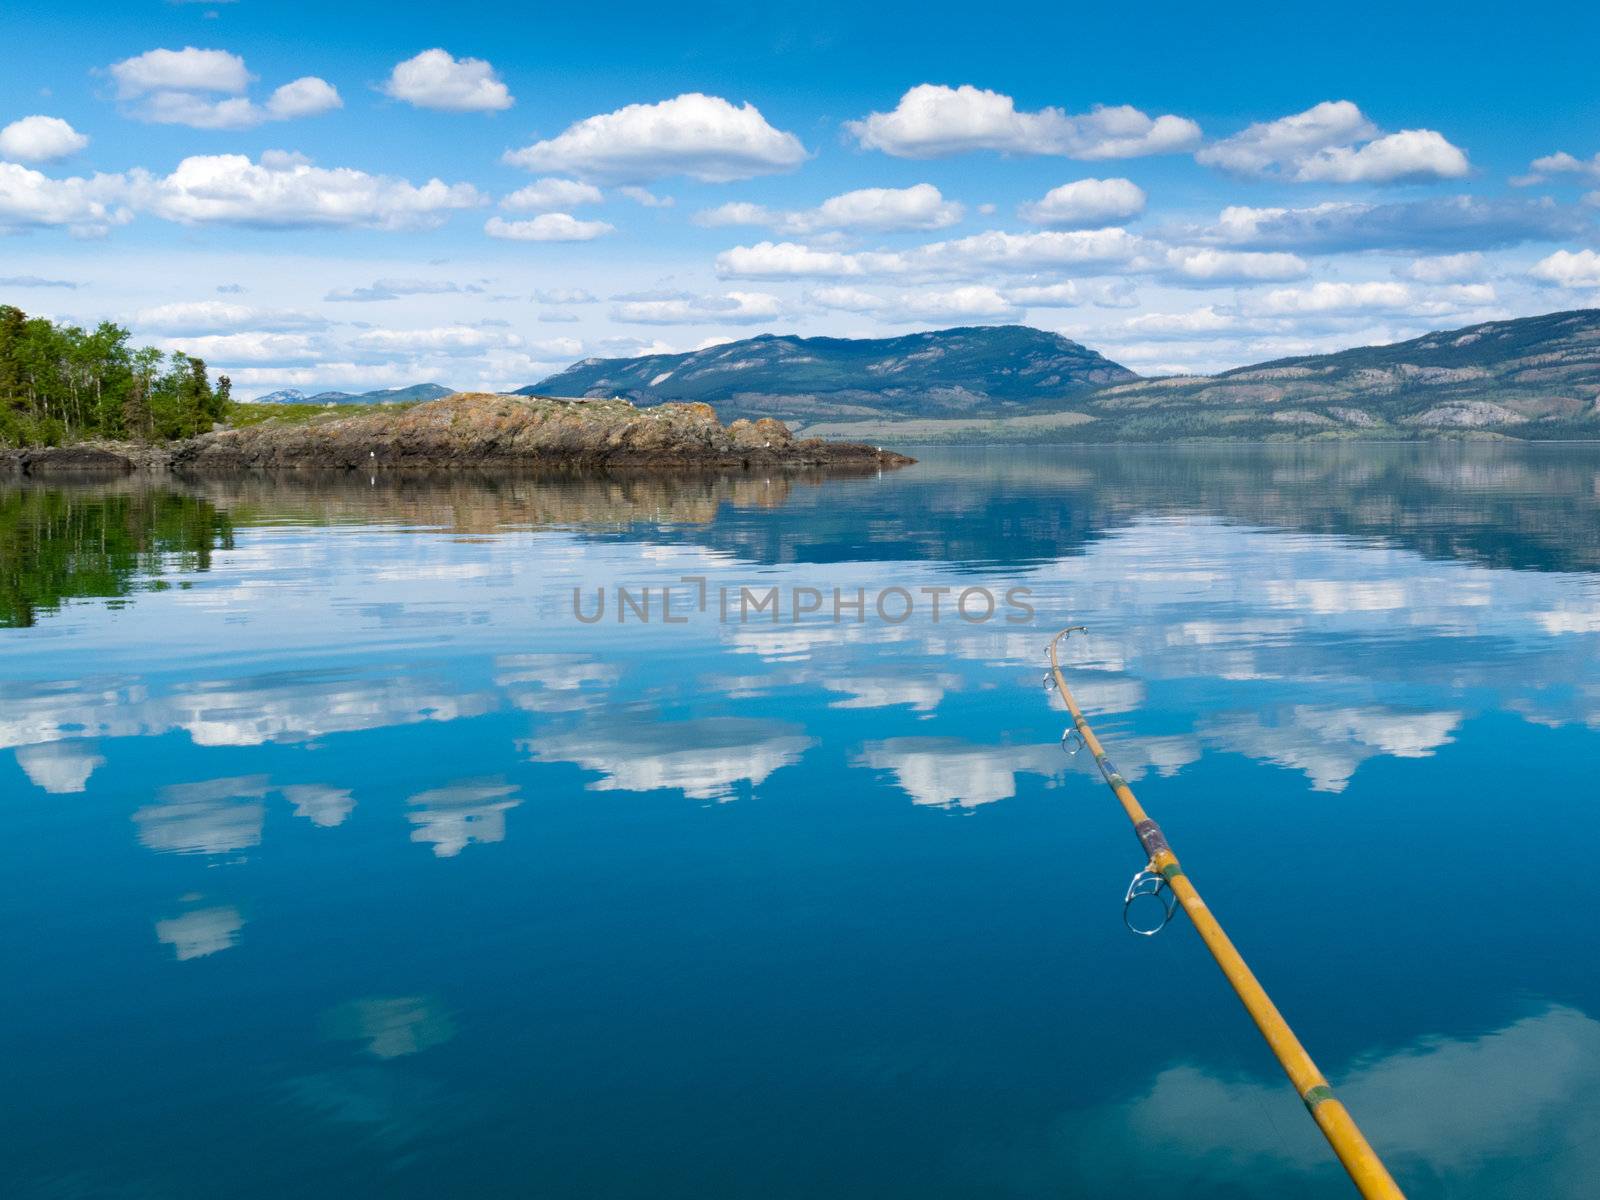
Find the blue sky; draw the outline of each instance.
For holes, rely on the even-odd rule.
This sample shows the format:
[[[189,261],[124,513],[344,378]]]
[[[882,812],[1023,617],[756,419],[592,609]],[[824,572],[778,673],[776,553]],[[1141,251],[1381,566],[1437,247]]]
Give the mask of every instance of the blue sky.
[[[1021,7],[791,5],[776,15],[743,6],[438,6],[132,2],[0,14],[9,70],[0,79],[0,299],[58,319],[126,321],[145,340],[203,355],[249,396],[278,387],[376,387],[431,378],[460,387],[515,388],[582,357],[681,348],[767,331],[863,336],[990,321],[1021,321],[1070,335],[1147,374],[1210,369],[1600,301],[1600,93],[1592,64],[1600,18],[1573,5],[1508,20],[1489,6],[1351,5],[1291,13],[1278,6]]]

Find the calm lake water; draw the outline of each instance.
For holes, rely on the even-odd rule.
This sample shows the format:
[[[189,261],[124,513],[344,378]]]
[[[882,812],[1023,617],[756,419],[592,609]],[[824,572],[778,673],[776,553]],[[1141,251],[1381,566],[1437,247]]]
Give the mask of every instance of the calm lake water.
[[[0,956],[6,965],[0,1167],[7,1196],[1098,1197],[1155,1187],[1183,1197],[1344,1197],[1354,1192],[1184,919],[1153,940],[1122,929],[1121,892],[1143,860],[1123,814],[1086,761],[1057,747],[1064,717],[1039,684],[1049,633],[1082,622],[1068,674],[1104,741],[1267,986],[1412,1197],[1590,1197],[1600,1191],[1600,969],[1588,857],[1600,831],[1600,447],[1352,447],[936,450],[915,468],[868,479],[708,481],[265,481],[0,487]],[[617,588],[674,587],[677,624],[574,617]],[[718,596],[777,586],[786,611],[722,621]],[[1001,598],[994,620],[962,620],[948,605],[970,588]],[[899,586],[917,603],[903,622],[879,618],[872,597]],[[832,620],[832,589],[867,593],[867,620]],[[795,589],[817,589],[824,611],[790,620]],[[921,588],[947,588],[937,622]],[[1029,621],[1003,600],[1026,587]]]

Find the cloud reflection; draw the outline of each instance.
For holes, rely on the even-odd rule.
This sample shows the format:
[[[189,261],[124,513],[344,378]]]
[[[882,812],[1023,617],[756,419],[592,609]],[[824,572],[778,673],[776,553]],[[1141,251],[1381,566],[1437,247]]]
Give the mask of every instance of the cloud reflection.
[[[591,790],[650,791],[675,788],[694,800],[723,800],[731,798],[738,783],[761,784],[775,771],[793,764],[816,743],[797,726],[782,722],[752,718],[717,717],[691,721],[649,721],[631,716],[564,733],[541,734],[521,744],[535,761],[571,762],[604,777],[588,785]]]
[[[1557,1006],[1473,1038],[1428,1037],[1397,1051],[1358,1062],[1334,1085],[1400,1181],[1453,1200],[1500,1200],[1511,1195],[1556,1200],[1588,1200],[1600,1175],[1600,1022],[1573,1008]],[[1291,1089],[1279,1079],[1257,1079],[1185,1064],[1164,1069],[1134,1099],[1065,1121],[1057,1147],[1089,1192],[1103,1195],[1132,1186],[1176,1186],[1190,1194],[1226,1187],[1230,1196],[1286,1196],[1329,1174],[1330,1153],[1312,1123],[1301,1117]]]
[[[1015,796],[1017,774],[1025,772],[1056,778],[1066,761],[1055,745],[981,746],[946,737],[907,737],[867,743],[856,760],[856,765],[893,772],[897,782],[916,804],[970,808]]]
[[[95,753],[95,742],[56,742],[20,747],[15,752],[18,763],[33,783],[50,794],[74,794],[86,791],[88,779],[105,761],[104,757]]]
[[[522,802],[515,797],[517,789],[500,778],[463,780],[411,796],[406,803],[411,807],[406,817],[414,827],[410,836],[412,841],[431,845],[437,857],[454,857],[469,845],[503,842],[506,835],[505,813]]]
[[[265,815],[261,801],[271,789],[267,776],[259,775],[176,785],[163,789],[156,804],[138,808],[132,816],[141,843],[154,851],[181,854],[223,854],[258,845]]]
[[[233,906],[216,906],[187,912],[179,916],[155,921],[155,931],[159,942],[173,946],[176,959],[182,961],[208,956],[236,945],[238,934],[246,921]]]

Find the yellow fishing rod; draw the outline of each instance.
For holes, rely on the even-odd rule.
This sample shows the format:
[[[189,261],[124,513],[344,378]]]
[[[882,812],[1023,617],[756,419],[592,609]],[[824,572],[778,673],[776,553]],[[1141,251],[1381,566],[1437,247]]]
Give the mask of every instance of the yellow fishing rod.
[[[1195,889],[1155,821],[1147,815],[1123,777],[1118,773],[1075,700],[1062,673],[1058,653],[1059,643],[1073,632],[1087,632],[1081,625],[1058,632],[1049,645],[1050,673],[1045,677],[1059,692],[1071,716],[1074,729],[1063,735],[1063,743],[1073,732],[1091,752],[1100,771],[1127,814],[1150,862],[1132,881],[1124,900],[1124,921],[1128,921],[1128,907],[1139,897],[1157,897],[1165,907],[1165,919],[1151,929],[1128,925],[1136,933],[1152,934],[1159,931],[1174,912],[1171,902],[1160,894],[1165,890],[1180,904],[1267,1042],[1360,1193],[1369,1199],[1404,1200],[1404,1195],[1343,1105]]]

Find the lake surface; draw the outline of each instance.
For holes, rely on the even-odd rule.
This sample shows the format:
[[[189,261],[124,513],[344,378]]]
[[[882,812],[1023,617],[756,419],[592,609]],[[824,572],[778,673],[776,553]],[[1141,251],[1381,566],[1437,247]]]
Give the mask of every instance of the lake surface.
[[[1098,1197],[1151,1187],[1187,1197],[1346,1197],[1354,1192],[1184,918],[1156,939],[1130,937],[1119,919],[1123,890],[1143,856],[1091,763],[1060,750],[1063,713],[1039,684],[1049,634],[1081,622],[1067,672],[1092,721],[1231,934],[1412,1197],[1592,1197],[1600,1188],[1600,969],[1588,857],[1600,831],[1600,446],[947,449],[881,478],[714,481],[338,480],[0,486],[0,946],[6,967],[0,1166],[7,1196]],[[777,587],[779,615],[747,609]]]

